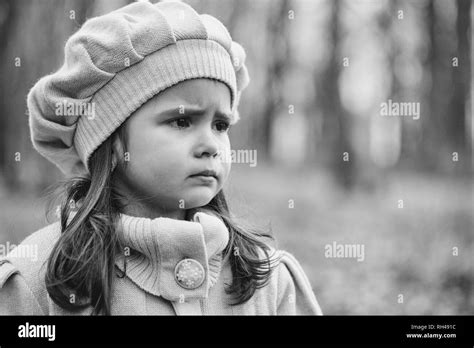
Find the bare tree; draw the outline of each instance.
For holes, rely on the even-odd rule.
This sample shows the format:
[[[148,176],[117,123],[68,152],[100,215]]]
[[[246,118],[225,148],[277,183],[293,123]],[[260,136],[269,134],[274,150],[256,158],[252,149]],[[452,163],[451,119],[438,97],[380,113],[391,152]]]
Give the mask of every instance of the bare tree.
[[[342,4],[340,0],[331,1],[331,18],[328,22],[330,26],[329,31],[329,40],[332,44],[329,47],[328,53],[329,57],[328,63],[321,75],[316,74],[314,78],[317,94],[315,100],[322,112],[323,118],[322,132],[323,140],[327,147],[327,164],[334,174],[340,184],[346,189],[350,189],[354,183],[354,153],[350,141],[350,120],[349,116],[341,103],[338,84],[342,63],[342,58],[340,50],[341,35],[341,30],[339,20],[339,15]],[[343,155],[346,151],[350,157],[350,161],[343,161]]]

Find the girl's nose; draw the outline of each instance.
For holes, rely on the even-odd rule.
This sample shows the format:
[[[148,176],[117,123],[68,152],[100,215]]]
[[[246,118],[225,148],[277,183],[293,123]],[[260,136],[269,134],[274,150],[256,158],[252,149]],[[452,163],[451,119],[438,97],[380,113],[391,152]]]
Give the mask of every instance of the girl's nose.
[[[220,146],[215,134],[213,133],[212,129],[207,129],[202,131],[199,137],[198,144],[195,149],[195,156],[198,157],[206,156],[210,157],[214,157],[219,155],[219,150]]]

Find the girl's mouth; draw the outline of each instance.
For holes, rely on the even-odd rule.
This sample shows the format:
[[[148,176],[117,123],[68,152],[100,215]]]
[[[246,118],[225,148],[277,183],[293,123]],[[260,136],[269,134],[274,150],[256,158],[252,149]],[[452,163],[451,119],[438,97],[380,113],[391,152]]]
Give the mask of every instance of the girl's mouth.
[[[193,175],[190,177],[200,181],[202,183],[207,184],[211,184],[216,181],[217,181],[217,178],[213,176],[205,175]]]
[[[212,170],[205,170],[196,174],[191,175],[191,177],[199,176],[208,177],[214,177],[212,178],[217,179],[217,175],[216,171]]]
[[[217,183],[218,179],[217,172],[213,169],[207,169],[190,176],[192,178],[200,184],[203,185],[212,185],[215,183]]]

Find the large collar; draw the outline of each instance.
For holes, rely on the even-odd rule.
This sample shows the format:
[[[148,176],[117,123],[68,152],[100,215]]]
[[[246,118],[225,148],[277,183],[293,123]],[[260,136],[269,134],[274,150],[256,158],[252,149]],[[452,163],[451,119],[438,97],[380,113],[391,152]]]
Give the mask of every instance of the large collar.
[[[122,271],[126,271],[126,275],[139,287],[151,294],[162,297],[170,301],[207,298],[209,290],[216,282],[220,272],[222,263],[222,253],[229,241],[229,233],[221,218],[202,212],[196,212],[191,221],[163,218],[151,219],[120,214],[116,232],[124,247],[124,252],[116,261],[116,266]],[[180,286],[175,278],[175,270],[178,263],[186,258],[195,260],[203,266],[205,273],[202,285],[194,289],[187,289]],[[126,260],[126,268],[124,268],[124,256]]]

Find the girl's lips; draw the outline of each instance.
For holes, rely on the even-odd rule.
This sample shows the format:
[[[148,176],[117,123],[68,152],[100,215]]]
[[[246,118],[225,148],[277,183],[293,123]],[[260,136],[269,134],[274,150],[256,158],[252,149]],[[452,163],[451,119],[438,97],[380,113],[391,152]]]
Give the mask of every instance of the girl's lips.
[[[193,175],[191,176],[211,176],[215,178],[217,178],[217,174],[215,170],[208,169],[210,170],[205,170],[200,172]]]
[[[210,184],[216,181],[217,180],[216,177],[212,176],[202,175],[194,175],[190,177],[200,181],[201,182],[205,184]]]

